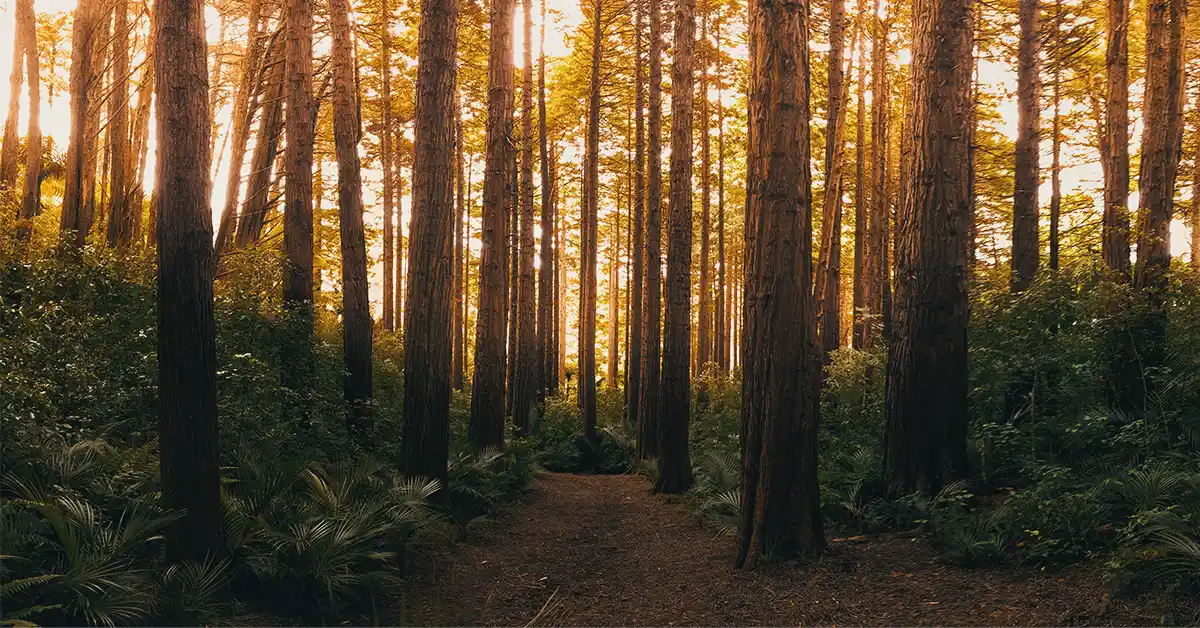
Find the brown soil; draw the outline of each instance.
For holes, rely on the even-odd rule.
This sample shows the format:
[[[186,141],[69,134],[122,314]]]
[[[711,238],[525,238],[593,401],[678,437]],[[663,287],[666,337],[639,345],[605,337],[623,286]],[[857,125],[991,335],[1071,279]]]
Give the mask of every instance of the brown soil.
[[[444,625],[1058,625],[1071,624],[1134,625],[1158,624],[1161,618],[1133,604],[1109,599],[1096,571],[1085,567],[1046,573],[1028,568],[962,569],[941,563],[926,543],[905,535],[881,535],[831,542],[829,553],[813,565],[786,564],[750,571],[731,568],[733,541],[702,528],[682,504],[651,493],[642,477],[551,474],[540,477],[528,497],[473,534],[473,538],[425,558],[433,563],[414,570],[425,574],[412,583],[406,597],[406,624]]]

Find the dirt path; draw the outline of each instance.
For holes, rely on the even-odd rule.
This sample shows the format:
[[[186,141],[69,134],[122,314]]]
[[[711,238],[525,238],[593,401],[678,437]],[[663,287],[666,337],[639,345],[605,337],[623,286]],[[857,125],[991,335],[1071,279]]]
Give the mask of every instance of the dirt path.
[[[861,542],[832,542],[830,554],[812,566],[783,565],[747,572],[731,568],[732,541],[705,530],[679,504],[649,493],[646,479],[635,476],[592,476],[551,474],[542,476],[524,501],[513,505],[472,539],[433,557],[425,576],[414,584],[407,597],[405,622],[414,625],[967,625],[1158,624],[1160,619],[1123,602],[1109,602],[1096,572],[1075,568],[1054,573],[1023,569],[961,569],[941,564],[924,543],[905,536],[875,536]]]

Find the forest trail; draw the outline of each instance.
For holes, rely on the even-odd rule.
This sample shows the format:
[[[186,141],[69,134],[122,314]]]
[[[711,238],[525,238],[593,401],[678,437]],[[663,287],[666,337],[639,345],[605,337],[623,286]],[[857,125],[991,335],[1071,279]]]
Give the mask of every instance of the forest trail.
[[[540,476],[527,498],[508,507],[468,542],[456,544],[425,558],[433,564],[414,565],[417,576],[406,597],[404,622],[410,625],[1060,625],[1072,624],[1147,625],[1160,621],[1135,605],[1108,599],[1098,571],[1082,568],[1043,572],[1032,568],[962,569],[939,562],[926,543],[905,535],[874,535],[864,539],[831,541],[829,554],[812,566],[783,565],[745,572],[731,568],[733,541],[703,528],[682,504],[652,493],[644,477],[547,474]]]

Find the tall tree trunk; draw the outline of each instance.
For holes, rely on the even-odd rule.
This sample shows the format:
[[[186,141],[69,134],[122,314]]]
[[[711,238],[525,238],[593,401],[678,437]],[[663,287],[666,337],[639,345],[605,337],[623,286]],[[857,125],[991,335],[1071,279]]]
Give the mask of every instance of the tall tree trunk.
[[[1038,192],[1039,184],[1039,145],[1041,98],[1039,51],[1040,51],[1039,0],[1020,0],[1019,8],[1020,34],[1018,58],[1018,132],[1015,147],[1015,161],[1012,244],[1012,292],[1021,292],[1028,288],[1035,278],[1039,264],[1039,240],[1038,233],[1039,211]]]
[[[831,4],[830,46],[828,72],[829,98],[827,118],[825,157],[825,182],[819,258],[815,287],[819,343],[822,348],[823,361],[828,361],[830,352],[837,347],[839,341],[840,323],[837,319],[839,314],[840,238],[843,180],[845,121],[849,91],[843,67],[843,54],[845,46],[845,0],[834,0]]]
[[[456,74],[458,0],[425,0],[422,4],[419,36],[414,131],[412,212],[409,249],[408,291],[404,329],[404,472],[409,475],[446,479],[449,449],[451,284],[452,280],[453,215],[454,105]]]
[[[380,7],[379,33],[381,42],[379,52],[379,71],[381,75],[381,106],[383,127],[380,136],[380,152],[382,170],[383,220],[382,247],[383,281],[382,310],[384,329],[389,332],[395,331],[395,261],[394,222],[400,222],[394,204],[394,161],[392,100],[391,87],[392,74],[391,29],[392,13],[388,0],[381,0]]]
[[[1138,238],[1135,285],[1146,306],[1136,348],[1141,359],[1136,372],[1138,380],[1132,388],[1134,407],[1141,410],[1156,384],[1149,375],[1166,360],[1167,293],[1169,286],[1170,246],[1170,223],[1173,216],[1176,181],[1181,152],[1184,66],[1183,59],[1187,8],[1185,0],[1151,0],[1148,5],[1146,57],[1146,86],[1139,185]]]
[[[700,240],[699,315],[696,350],[696,372],[698,376],[710,358],[711,329],[713,325],[710,242],[711,238],[711,148],[709,134],[711,119],[708,100],[708,67],[710,63],[710,56],[708,52],[708,15],[711,9],[706,1],[702,11],[701,39],[703,43],[699,52],[703,56],[700,63],[699,110],[701,141],[701,203]]]
[[[107,132],[107,127],[101,125],[102,112],[107,101],[105,81],[111,35],[111,8],[102,5],[97,16],[97,32],[93,39],[92,60],[87,88],[98,97],[91,99],[85,127],[87,165],[84,183],[86,203],[90,206],[85,211],[89,216],[93,216],[100,236],[104,236],[106,202],[106,187],[103,183],[108,172],[108,142],[101,139]]]
[[[149,128],[151,108],[155,91],[154,70],[158,60],[152,55],[155,46],[153,29],[146,43],[148,54],[144,61],[144,68],[142,78],[138,88],[138,98],[134,118],[132,149],[135,161],[132,166],[130,201],[135,211],[140,213],[145,205],[145,192],[143,184],[147,170],[149,151]],[[157,214],[155,204],[151,202],[148,214],[148,224],[146,230],[148,246],[157,246]]]
[[[649,56],[648,171],[645,244],[645,295],[643,320],[640,395],[637,422],[637,455],[643,459],[655,458],[659,455],[658,436],[661,413],[660,401],[661,311],[661,248],[662,226],[661,208],[662,194],[661,152],[662,102],[662,29],[661,0],[649,0]]]
[[[533,121],[535,114],[533,103],[532,6],[532,0],[523,0],[523,54],[520,177],[519,261],[518,265],[516,369],[514,387],[513,421],[521,434],[528,434],[533,430],[538,392],[538,360],[536,334],[536,302],[534,276],[535,244],[534,240]]]
[[[866,225],[859,226],[866,221],[868,199],[865,177],[867,135],[865,123],[866,119],[865,97],[866,91],[866,60],[865,41],[861,34],[861,21],[865,19],[875,19],[874,15],[865,15],[865,1],[859,0],[853,43],[857,52],[857,76],[855,166],[855,253],[854,262],[856,278],[852,297],[857,304],[865,293],[860,294],[860,289],[865,288],[865,283],[860,287],[858,278],[868,260],[860,247],[860,243],[865,243],[866,238],[859,239],[860,232],[865,237]],[[840,321],[840,288],[835,282],[831,287],[836,298],[826,300],[820,305],[825,312],[824,321],[835,317]],[[840,328],[832,330],[839,333],[831,338],[830,330],[823,327],[819,330],[822,335],[823,356],[827,361],[831,351],[837,348],[840,337]],[[862,349],[862,342],[852,339],[852,345]],[[841,237],[833,244],[838,250]],[[857,338],[861,330],[853,329],[854,334]],[[840,262],[840,257],[835,261]]]
[[[284,417],[298,420],[302,429],[309,424],[313,401],[312,394],[315,372],[313,351],[314,311],[313,306],[314,294],[313,175],[314,115],[312,73],[312,0],[289,0],[287,19],[285,94],[287,106],[285,155],[286,173],[283,239],[286,259],[283,282],[283,306],[287,319],[287,336],[283,341],[281,383],[288,392],[289,403],[285,404]]]
[[[639,2],[635,4],[635,74],[634,81],[635,97],[634,102],[635,138],[634,193],[632,223],[632,282],[630,286],[630,336],[628,345],[627,402],[627,423],[636,430],[641,398],[641,380],[643,324],[643,292],[645,281],[645,235],[643,231],[645,223],[645,142],[644,114],[645,110],[645,83],[643,53],[643,3]]]
[[[514,78],[513,65],[513,20],[516,4],[515,0],[493,0],[490,5],[490,47],[488,69],[488,116],[486,126],[486,159],[483,190],[482,243],[476,337],[469,436],[472,445],[480,449],[500,446],[503,441],[505,387],[508,274],[508,239],[511,196],[511,157],[510,132],[513,122]]]
[[[403,320],[406,272],[404,263],[405,257],[405,229],[403,213],[404,181],[403,167],[395,148],[400,145],[403,134],[403,125],[394,124],[392,131],[393,135],[391,144],[393,148],[393,204],[395,215],[394,241],[395,249],[393,256],[394,262],[393,299],[394,325],[396,333],[402,332],[404,322]]]
[[[520,242],[520,192],[519,151],[515,150],[511,152],[513,162],[510,166],[511,180],[509,188],[511,193],[510,206],[509,258],[510,262],[509,275],[509,291],[507,297],[508,316],[507,343],[511,353],[507,364],[505,377],[506,385],[505,415],[512,417],[516,388],[515,384],[518,355],[518,314],[517,309],[519,282]],[[513,128],[513,142],[519,141]]]
[[[814,327],[811,259],[812,208],[809,133],[808,3],[777,3],[761,0],[750,5],[750,92],[751,96],[749,166],[758,182],[750,191],[745,261],[747,338],[742,389],[742,488],[736,566],[750,568],[771,557],[809,556],[821,553],[824,542],[817,473],[819,403],[818,372],[820,360]]]
[[[714,357],[722,374],[727,373],[729,369],[729,317],[728,308],[725,230],[726,226],[725,205],[725,112],[721,87],[722,75],[721,54],[722,42],[720,22],[716,27],[714,51],[716,56],[718,137],[717,176],[718,199],[717,203],[717,259],[718,273],[715,309],[714,342]]]
[[[253,114],[251,107],[252,95],[257,89],[256,84],[261,71],[258,66],[263,62],[263,47],[260,34],[262,16],[262,0],[250,0],[246,49],[240,64],[240,77],[232,114],[232,144],[227,177],[225,199],[218,226],[215,247],[218,255],[227,250],[232,243],[233,232],[237,222],[236,214],[240,195],[242,170],[250,132],[250,125]]]
[[[1190,218],[1191,236],[1190,240],[1191,262],[1193,268],[1200,270],[1200,158],[1194,158],[1194,166],[1192,188],[1191,213]],[[1193,134],[1197,140],[1194,144],[1197,148],[1197,154],[1200,155],[1200,94],[1198,94],[1196,107],[1197,121]]]
[[[970,106],[971,59],[973,38],[970,0],[929,0],[914,7],[913,96],[911,123],[913,150],[907,183],[911,186],[899,220],[901,228],[896,259],[895,336],[890,348],[886,382],[885,483],[891,493],[904,494],[917,490],[933,495],[947,482],[965,471],[967,399],[967,237],[968,211],[966,138]]]
[[[110,196],[107,231],[107,240],[110,247],[126,248],[134,239],[136,217],[127,200],[128,148],[128,79],[130,62],[129,57],[129,9],[128,0],[117,0],[114,4],[114,17],[112,83],[108,104],[107,136],[111,153],[109,189]]]
[[[859,331],[863,335],[861,340],[863,348],[872,346],[871,329],[875,316],[888,321],[891,313],[889,266],[888,254],[890,238],[889,230],[891,201],[888,186],[889,140],[890,116],[889,107],[890,101],[888,71],[888,33],[891,21],[878,18],[880,1],[875,0],[875,16],[873,20],[874,37],[872,55],[872,131],[871,148],[872,204],[867,218],[866,271],[865,304],[866,310],[862,326]]]
[[[156,82],[160,87],[156,113],[158,146],[156,175],[160,201],[157,258],[159,429],[161,491],[164,507],[184,514],[165,530],[166,552],[168,561],[204,560],[224,553],[221,516],[216,387],[216,339],[213,305],[214,260],[209,182],[210,154],[203,0],[162,0],[154,6],[155,57],[172,61],[156,64]]]
[[[673,87],[669,209],[670,225],[668,240],[667,279],[662,363],[662,407],[659,440],[658,476],[655,486],[657,492],[676,493],[688,490],[693,481],[688,445],[690,390],[689,356],[690,348],[689,338],[692,236],[692,102],[694,91],[693,51],[695,42],[695,0],[676,0],[672,78]]]
[[[271,198],[272,175],[275,170],[283,127],[284,78],[286,74],[286,64],[281,44],[266,53],[271,61],[264,66],[264,100],[247,186],[246,198],[239,219],[235,241],[235,248],[241,249],[256,243],[260,239]]]
[[[347,406],[349,431],[364,450],[373,449],[371,417],[372,377],[372,324],[370,308],[363,212],[362,187],[358,147],[361,136],[359,109],[348,0],[329,0],[330,29],[333,41],[332,51],[334,136],[338,168],[338,191],[343,315],[344,395]]]
[[[1061,85],[1060,67],[1063,59],[1055,59],[1052,74],[1052,97],[1053,101],[1051,188],[1049,246],[1048,266],[1053,271],[1059,271],[1060,244],[1061,190]],[[1060,44],[1059,37],[1062,21],[1062,0],[1055,0],[1055,18],[1053,34],[1055,48]]]
[[[607,292],[608,302],[608,331],[606,372],[605,377],[607,388],[616,389],[619,369],[620,291],[620,251],[621,231],[620,227],[621,201],[619,191],[617,197],[616,211],[611,213],[612,219],[612,228],[609,249],[609,268]]]
[[[70,69],[70,133],[65,161],[65,176],[60,231],[66,242],[78,249],[83,246],[92,222],[91,206],[87,201],[86,172],[88,168],[86,147],[88,143],[86,133],[92,94],[88,87],[92,73],[93,51],[98,9],[91,0],[79,0],[74,15],[72,35],[72,57]],[[6,138],[4,146],[9,146]]]
[[[566,369],[567,347],[566,341],[567,333],[566,294],[567,279],[563,251],[564,245],[562,239],[563,229],[558,201],[560,188],[560,183],[555,174],[557,167],[556,157],[552,157],[551,162],[552,172],[551,177],[553,184],[551,201],[555,224],[554,230],[555,240],[554,266],[556,279],[555,292],[555,322],[556,334],[555,341],[557,348],[555,355],[555,388],[563,386],[567,381]]]
[[[455,150],[456,188],[454,234],[454,305],[452,327],[453,332],[452,343],[452,383],[455,390],[462,390],[464,385],[464,306],[465,302],[464,287],[464,269],[463,265],[464,245],[463,229],[465,205],[464,141],[462,119],[462,102],[460,94],[455,92]]]
[[[20,94],[24,78],[24,61],[26,46],[24,39],[25,30],[22,26],[25,20],[25,13],[32,10],[32,0],[19,0],[15,7],[15,23],[13,35],[13,55],[10,79],[8,111],[4,126],[3,145],[0,149],[0,187],[12,189],[16,184],[18,172],[18,165],[20,101]],[[82,6],[77,12],[82,12]],[[70,85],[75,86],[74,80]]]
[[[549,163],[545,77],[546,64],[544,44],[545,36],[545,0],[541,1],[541,24],[539,33],[538,80],[538,108],[540,183],[540,228],[541,232],[540,251],[540,264],[538,278],[538,335],[539,371],[537,383],[540,396],[556,388],[550,384],[554,378],[554,353],[556,349],[554,337],[553,309],[555,305],[554,276],[554,219],[551,203],[551,173]]]
[[[591,57],[591,71],[588,104],[588,124],[586,138],[584,184],[581,223],[580,281],[581,285],[579,335],[579,404],[582,412],[584,437],[590,443],[597,443],[596,424],[597,415],[595,339],[596,335],[597,261],[600,108],[601,104],[600,61],[602,50],[602,3],[596,0],[592,6],[593,35]]]
[[[1128,113],[1129,91],[1128,48],[1129,0],[1108,0],[1106,71],[1107,77],[1106,140],[1103,146],[1108,149],[1106,159],[1108,163],[1108,178],[1105,183],[1107,202],[1103,216],[1102,259],[1105,266],[1118,281],[1128,281],[1130,277],[1130,223],[1128,207],[1129,185],[1129,117]]]
[[[18,29],[23,31],[21,38],[25,45],[26,72],[28,76],[28,97],[30,108],[26,138],[26,164],[23,199],[21,217],[23,221],[31,221],[41,210],[40,184],[42,161],[42,136],[40,126],[40,100],[41,102],[36,20],[31,0],[22,12],[22,19]],[[18,234],[27,238],[32,234],[32,225],[26,222],[18,230]],[[30,0],[21,0],[23,3]]]

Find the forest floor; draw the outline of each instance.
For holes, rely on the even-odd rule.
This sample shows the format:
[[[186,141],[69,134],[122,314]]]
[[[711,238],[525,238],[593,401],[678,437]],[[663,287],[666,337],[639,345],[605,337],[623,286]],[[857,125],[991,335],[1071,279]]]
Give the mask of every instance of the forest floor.
[[[1161,616],[1136,602],[1109,598],[1097,568],[1080,567],[1047,572],[1032,568],[959,568],[942,563],[926,542],[901,533],[831,540],[828,554],[811,565],[782,564],[750,571],[732,569],[733,541],[702,527],[679,500],[652,494],[644,477],[547,474],[539,478],[528,495],[473,532],[470,541],[436,549],[420,559],[406,593],[403,622],[409,625],[663,625],[1157,625]]]

